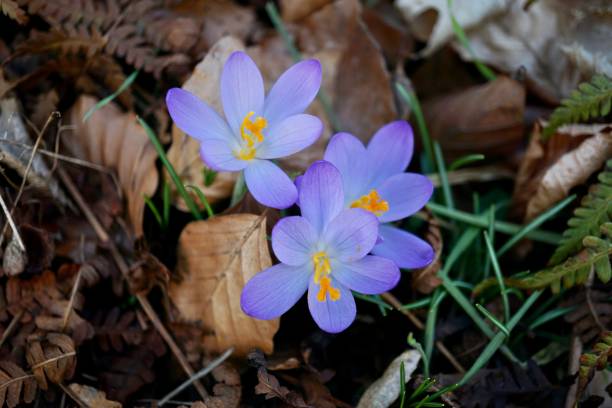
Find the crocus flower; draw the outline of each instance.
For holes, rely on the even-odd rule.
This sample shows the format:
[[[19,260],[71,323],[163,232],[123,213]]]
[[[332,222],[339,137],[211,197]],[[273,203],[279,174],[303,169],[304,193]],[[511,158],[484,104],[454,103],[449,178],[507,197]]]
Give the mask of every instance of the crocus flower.
[[[305,60],[294,65],[282,74],[265,98],[263,80],[260,72],[250,57],[243,52],[233,52],[223,67],[220,84],[221,98],[225,119],[198,97],[180,88],[173,88],[167,93],[166,101],[170,115],[179,128],[200,142],[200,155],[210,168],[219,171],[244,171],[246,185],[256,200],[267,206],[280,209],[290,207],[297,199],[297,190],[290,178],[271,160],[287,156],[302,150],[316,141],[323,129],[322,122],[317,117],[302,113],[317,95],[321,81],[321,66],[317,60]]]
[[[292,216],[284,218],[275,225],[272,234],[272,247],[276,256],[281,262],[254,276],[244,287],[241,298],[242,309],[247,315],[260,319],[270,319],[278,317],[294,305],[304,293],[308,290],[308,305],[313,318],[321,329],[333,333],[342,331],[352,323],[356,314],[356,306],[351,290],[366,294],[377,294],[389,290],[397,284],[400,276],[398,267],[391,261],[382,257],[367,255],[376,244],[379,223],[375,216],[359,208],[344,209],[344,194],[340,172],[331,164],[323,161],[313,163],[304,174],[299,191],[299,199],[302,216]]]
[[[376,215],[382,224],[379,230],[380,238],[372,253],[392,260],[400,267],[408,269],[424,267],[434,259],[434,251],[427,242],[408,232],[395,227],[388,223],[408,217],[422,208],[429,200],[433,191],[433,186],[429,179],[423,175],[404,172],[411,159],[413,151],[413,132],[407,121],[395,121],[384,126],[376,132],[366,148],[360,140],[348,133],[339,133],[333,136],[326,149],[324,159],[335,165],[342,175],[345,196],[344,198],[345,208],[362,208]]]

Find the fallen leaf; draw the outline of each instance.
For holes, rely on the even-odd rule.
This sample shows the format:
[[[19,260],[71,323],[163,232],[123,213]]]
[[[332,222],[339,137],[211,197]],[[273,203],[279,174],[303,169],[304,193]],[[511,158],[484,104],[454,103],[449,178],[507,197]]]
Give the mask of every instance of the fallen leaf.
[[[219,172],[211,186],[205,186],[203,172],[206,167],[200,156],[198,141],[188,136],[173,124],[172,133],[172,144],[167,153],[168,159],[185,185],[193,185],[198,187],[204,194],[211,204],[231,196],[237,173]],[[222,115],[219,83],[223,65],[233,51],[244,50],[244,46],[240,40],[232,37],[224,37],[211,48],[206,56],[195,68],[190,78],[184,83],[182,88],[193,93],[203,100]],[[186,204],[176,191],[174,185],[170,182],[169,175],[164,171],[165,176],[173,189],[174,204],[183,211],[188,211]],[[199,202],[196,193],[191,193],[195,200]]]
[[[106,398],[106,393],[90,386],[73,383],[67,387],[79,398],[81,402],[85,403],[88,408],[121,408],[122,404],[115,401],[111,401]]]
[[[537,123],[534,127],[529,145],[521,163],[516,179],[513,197],[513,208],[517,215],[525,221],[531,220],[559,201],[568,196],[570,189],[583,183],[595,172],[601,168],[606,160],[612,156],[612,124],[578,125],[569,125],[559,128],[553,136],[545,141],[541,139],[542,124]]]
[[[331,0],[280,0],[281,11],[283,20],[289,22],[293,22],[306,17],[318,9],[331,2]]]
[[[238,408],[242,394],[240,376],[236,368],[229,363],[225,363],[213,370],[212,375],[217,382],[213,387],[213,396],[210,396],[204,400],[205,403],[208,408]]]
[[[504,76],[500,76],[495,80],[482,85],[471,87],[462,91],[428,101],[423,104],[423,111],[433,139],[438,140],[444,150],[446,159],[452,159],[476,152],[484,154],[488,157],[492,155],[505,156],[511,155],[522,142],[523,134],[523,121],[526,93],[523,84]]]
[[[127,200],[127,213],[129,222],[136,237],[142,236],[143,232],[142,225],[144,213],[144,196],[151,196],[155,193],[158,183],[158,174],[155,164],[158,155],[150,142],[143,128],[138,124],[134,113],[123,113],[115,104],[111,103],[95,111],[87,121],[83,124],[83,116],[98,102],[92,97],[83,95],[79,98],[68,114],[68,123],[74,126],[73,130],[62,134],[63,146],[75,157],[107,167],[117,173],[120,185]]]
[[[362,18],[369,31],[380,46],[389,65],[394,66],[401,64],[413,53],[414,47],[414,41],[412,36],[404,26],[405,22],[401,17],[397,10],[392,4],[385,2],[379,2],[375,7],[365,7],[362,13]]]
[[[416,270],[413,273],[412,286],[418,291],[424,294],[429,294],[442,283],[441,279],[437,276],[437,272],[442,268],[442,262],[440,258],[443,248],[443,242],[439,222],[429,211],[425,212],[427,218],[428,228],[425,238],[432,246],[435,252],[435,258],[427,267]]]
[[[387,408],[393,404],[400,394],[400,366],[402,362],[404,363],[405,375],[405,379],[406,383],[410,381],[412,373],[416,370],[421,356],[417,350],[407,350],[394,359],[389,365],[381,377],[369,386],[359,401],[357,408]]]
[[[182,281],[170,284],[169,295],[184,319],[193,321],[201,320],[206,332],[203,339],[204,348],[210,353],[219,352],[233,346],[237,355],[246,355],[252,348],[257,347],[270,354],[273,349],[273,337],[279,326],[279,319],[265,321],[253,319],[244,314],[240,306],[241,291],[246,282],[257,273],[270,266],[271,262],[266,235],[265,215],[258,216],[249,214],[234,214],[215,217],[205,221],[193,222],[187,225],[180,235],[177,253],[178,260],[176,270]]]
[[[311,406],[305,403],[302,396],[295,392],[283,386],[281,386],[277,378],[273,375],[268,373],[265,367],[258,367],[257,376],[259,381],[255,388],[255,394],[264,395],[266,400],[277,398],[279,399],[291,407],[298,408],[310,408]]]

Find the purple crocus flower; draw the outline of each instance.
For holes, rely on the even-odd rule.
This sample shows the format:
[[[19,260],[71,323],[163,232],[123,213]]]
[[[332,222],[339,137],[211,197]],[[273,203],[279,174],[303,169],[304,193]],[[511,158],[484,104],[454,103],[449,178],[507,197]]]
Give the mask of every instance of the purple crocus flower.
[[[260,319],[270,319],[278,317],[294,305],[307,289],[309,309],[315,321],[321,329],[333,333],[342,331],[352,323],[356,314],[356,306],[351,290],[366,294],[377,294],[387,291],[396,285],[400,276],[399,270],[395,263],[385,258],[368,255],[376,243],[379,223],[375,216],[361,209],[345,209],[341,174],[333,165],[323,160],[312,164],[302,178],[299,194],[300,205],[302,216],[292,216],[284,218],[275,225],[272,234],[272,247],[276,256],[281,262],[254,276],[244,287],[241,298],[242,309],[247,315]]]
[[[260,72],[251,58],[245,52],[235,52],[227,59],[222,72],[220,86],[221,98],[225,119],[196,96],[180,88],[172,88],[165,97],[170,115],[179,128],[199,141],[201,156],[209,167],[218,171],[244,171],[246,185],[256,200],[267,206],[280,209],[290,207],[297,200],[297,190],[290,178],[271,160],[287,156],[300,151],[314,143],[322,133],[323,125],[317,117],[302,113],[314,99],[320,87],[321,79],[321,64],[316,60],[305,60],[294,65],[282,74],[265,98],[263,80]]]
[[[348,133],[339,133],[333,136],[326,149],[324,159],[335,165],[342,175],[345,198],[345,207],[365,209],[376,215],[382,224],[379,229],[380,239],[371,253],[393,260],[400,268],[410,269],[423,267],[432,262],[434,255],[432,247],[425,241],[410,233],[395,227],[388,223],[408,217],[422,208],[429,200],[433,191],[433,186],[430,180],[423,175],[404,172],[410,161],[413,153],[413,130],[406,121],[395,121],[384,126],[376,132],[366,148],[360,140]]]

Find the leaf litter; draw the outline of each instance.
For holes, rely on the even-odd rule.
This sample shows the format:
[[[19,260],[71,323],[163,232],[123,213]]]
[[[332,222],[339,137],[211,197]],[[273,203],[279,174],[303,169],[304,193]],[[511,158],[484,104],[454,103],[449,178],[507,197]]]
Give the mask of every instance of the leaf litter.
[[[574,2],[561,8],[556,0],[510,2],[309,0],[245,1],[5,0],[1,2],[0,71],[0,194],[3,204],[0,247],[0,404],[8,406],[157,406],[169,394],[186,406],[224,408],[268,406],[308,407],[529,406],[568,406],[576,401],[605,407],[607,378],[600,370],[609,364],[611,219],[610,164],[610,54],[601,47],[610,31],[609,10],[600,2]],[[260,69],[266,91],[298,59],[317,58],[322,68],[321,94],[305,111],[323,121],[323,135],[310,147],[277,161],[293,180],[322,157],[335,132],[350,132],[366,143],[380,126],[400,118],[410,121],[415,135],[414,157],[407,171],[427,174],[436,187],[430,206],[396,226],[423,238],[434,250],[434,261],[424,268],[402,271],[399,285],[387,293],[359,296],[355,323],[339,335],[322,332],[308,317],[308,301],[302,300],[279,319],[255,320],[241,310],[241,290],[258,272],[287,259],[271,248],[278,221],[300,214],[296,206],[278,211],[258,204],[236,173],[212,170],[200,158],[199,143],[172,123],[165,104],[166,90],[178,86],[195,94],[221,115],[223,111],[219,81],[228,56],[245,50]],[[223,353],[232,357],[196,380]],[[184,188],[178,188],[167,167],[171,164]],[[152,138],[168,153],[164,163]],[[553,292],[537,297],[549,285]],[[412,98],[398,91],[402,84]]]

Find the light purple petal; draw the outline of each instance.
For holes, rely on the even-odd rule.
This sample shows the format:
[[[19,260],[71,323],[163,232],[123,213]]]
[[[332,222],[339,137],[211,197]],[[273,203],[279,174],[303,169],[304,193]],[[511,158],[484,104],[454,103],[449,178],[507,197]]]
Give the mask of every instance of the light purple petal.
[[[282,209],[287,208],[294,204],[297,198],[297,189],[289,177],[275,164],[267,160],[255,160],[250,161],[244,172],[246,185],[253,196],[258,202],[266,206],[278,209]]]
[[[357,292],[365,294],[378,294],[389,290],[396,286],[400,278],[400,272],[398,267],[392,260],[377,256],[366,256],[360,260],[350,263],[332,263],[332,273],[334,278],[350,289]]]
[[[361,141],[354,136],[348,133],[338,133],[333,136],[328,145],[325,151],[324,160],[328,161],[338,168],[342,176],[346,203],[349,204],[363,195],[369,193],[370,179],[369,170],[373,163],[369,163],[366,149]]]
[[[272,232],[272,247],[277,258],[282,262],[289,265],[302,265],[310,261],[312,249],[318,238],[316,232],[312,226],[304,217],[294,216],[290,216],[282,219],[276,224]]]
[[[328,224],[324,231],[322,240],[327,246],[327,250],[331,258],[340,260],[344,262],[353,262],[362,258],[372,250],[378,238],[378,229],[379,223],[377,217],[371,213],[361,209],[354,208],[352,209],[345,209]]]
[[[305,266],[301,267],[290,266],[283,264],[277,264],[259,273],[249,280],[243,289],[241,296],[241,307],[245,314],[255,318],[264,320],[271,319],[278,317],[287,311],[297,302],[307,289],[309,279],[311,275],[310,271]]]
[[[386,180],[379,188],[378,192],[382,199],[388,202],[389,210],[380,216],[380,222],[386,222],[395,221],[410,216],[422,208],[429,200],[433,191],[433,185],[427,177],[419,174],[411,173],[401,173],[393,176]]]
[[[305,111],[308,106],[313,100],[318,92],[321,84],[321,66],[318,60],[311,59],[297,63],[291,67],[280,76],[270,91],[265,101],[264,110],[264,117],[271,123],[282,120],[288,117]]]
[[[373,254],[389,259],[396,263],[400,268],[407,269],[413,269],[425,267],[433,261],[435,254],[433,249],[430,244],[416,236],[406,231],[394,227],[390,225],[381,225],[379,229],[379,233],[383,238],[382,242],[376,245],[372,251]]]
[[[264,86],[262,77],[259,70],[251,58],[245,52],[237,51],[230,55],[223,68],[220,86],[222,103],[226,118],[234,134],[239,135],[240,126],[247,114],[251,112],[255,112],[255,116],[261,115],[263,110],[264,96]]]
[[[200,143],[200,155],[204,162],[212,169],[216,171],[239,171],[245,168],[248,164],[246,161],[238,159],[235,155],[231,147],[231,143],[225,140],[213,139],[206,139]]]
[[[411,126],[405,121],[395,121],[384,126],[378,130],[369,143],[367,148],[369,163],[371,163],[373,176],[372,185],[376,188],[388,178],[405,170],[411,159],[413,152],[414,138]]]
[[[171,88],[166,95],[166,102],[169,113],[175,123],[181,130],[197,140],[202,141],[208,139],[230,140],[234,137],[226,122],[210,107],[204,102],[196,96],[191,93],[180,88]]]
[[[354,299],[350,290],[332,278],[332,286],[340,290],[340,298],[335,301],[330,300],[328,295],[325,301],[321,302],[317,301],[317,294],[319,290],[319,285],[315,283],[313,279],[310,280],[308,291],[308,303],[311,314],[318,326],[323,330],[330,333],[337,333],[342,331],[348,327],[354,321],[356,314],[356,308]]]
[[[323,125],[320,119],[314,116],[306,114],[299,114],[288,117],[281,121],[274,124],[267,133],[263,142],[257,149],[257,157],[264,159],[274,159],[291,155],[302,150],[315,142],[319,137],[323,130]]]
[[[299,201],[302,214],[313,226],[318,233],[321,233],[324,227],[343,209],[344,203],[344,194],[342,184],[342,178],[338,170],[330,163],[323,161],[317,161],[308,168],[301,180],[299,194]]]

